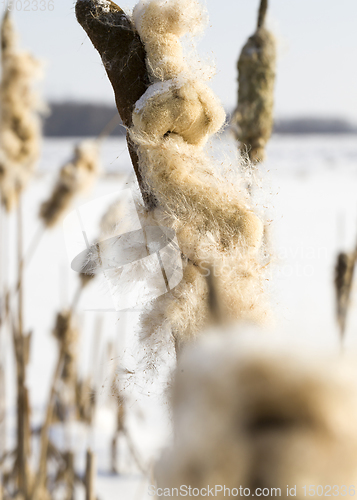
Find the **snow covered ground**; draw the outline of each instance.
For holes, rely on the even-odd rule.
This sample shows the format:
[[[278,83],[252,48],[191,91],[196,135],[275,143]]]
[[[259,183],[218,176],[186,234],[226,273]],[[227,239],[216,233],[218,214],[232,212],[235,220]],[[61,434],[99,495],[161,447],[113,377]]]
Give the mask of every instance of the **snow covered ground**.
[[[338,334],[334,313],[333,269],[337,252],[354,248],[357,236],[357,138],[353,136],[273,136],[268,148],[268,159],[262,173],[260,200],[267,209],[271,223],[271,237],[274,265],[270,280],[270,287],[275,320],[274,331],[299,339],[308,346],[319,345],[323,348],[339,349]],[[84,450],[87,443],[92,444],[98,455],[97,493],[101,500],[139,500],[147,498],[147,479],[141,477],[133,461],[129,459],[125,442],[120,443],[122,476],[111,475],[109,465],[110,447],[115,415],[111,408],[116,403],[110,396],[110,373],[124,365],[137,373],[127,381],[128,427],[141,458],[148,466],[152,465],[161,448],[171,437],[168,406],[165,395],[166,384],[165,373],[152,384],[148,381],[143,368],[135,366],[136,359],[144,353],[136,338],[137,312],[116,313],[111,311],[104,314],[86,311],[86,305],[101,295],[101,288],[94,282],[81,300],[79,307],[82,335],[79,351],[83,372],[95,370],[99,378],[98,390],[99,400],[95,429],[92,433],[77,425],[72,425],[67,431],[66,439],[79,453],[78,470],[83,468]],[[33,331],[33,340],[28,377],[34,424],[39,424],[42,418],[56,354],[55,341],[51,334],[55,313],[70,303],[76,288],[78,278],[70,268],[66,253],[62,226],[46,232],[26,273],[26,293],[25,312],[26,328]],[[25,194],[25,246],[29,244],[38,228],[37,214],[40,201],[47,197],[57,169],[71,154],[75,139],[47,139],[44,143],[43,155],[39,168],[40,175]],[[77,201],[78,205],[124,188],[132,170],[124,139],[110,139],[103,144],[102,161],[104,170],[115,175],[105,176],[87,197]],[[357,345],[357,307],[352,307],[346,339],[346,347],[352,351]],[[9,404],[9,445],[14,439],[14,390],[9,377],[8,390]],[[95,366],[93,366],[92,340],[98,317],[104,318],[100,345],[96,347]],[[110,360],[106,354],[108,340],[116,340],[120,358]],[[233,153],[235,146],[228,138],[222,138],[216,145],[228,154]],[[13,247],[6,259],[6,267],[11,275],[16,253]],[[54,438],[60,444],[65,440],[61,428],[54,430]],[[8,238],[12,239],[13,225],[11,220]],[[12,368],[11,358],[7,360],[9,375]],[[352,301],[356,306],[357,295],[353,293]]]

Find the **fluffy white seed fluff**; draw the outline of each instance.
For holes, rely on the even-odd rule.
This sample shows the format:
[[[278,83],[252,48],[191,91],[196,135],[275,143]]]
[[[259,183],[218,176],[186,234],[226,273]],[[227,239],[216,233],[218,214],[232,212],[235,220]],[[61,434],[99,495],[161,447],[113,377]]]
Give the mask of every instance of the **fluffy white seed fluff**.
[[[260,252],[262,245],[263,225],[250,204],[246,191],[238,180],[234,185],[218,172],[217,165],[204,148],[211,136],[220,130],[225,120],[225,113],[218,99],[211,90],[196,74],[192,73],[184,58],[180,37],[187,33],[193,34],[202,26],[205,15],[201,6],[196,0],[146,0],[139,3],[134,9],[133,19],[147,52],[147,66],[152,84],[137,103],[133,113],[133,126],[129,132],[138,152],[140,168],[148,190],[153,193],[157,201],[157,206],[150,216],[158,224],[174,228],[184,257],[184,279],[176,289],[156,301],[142,319],[144,335],[149,337],[169,323],[177,340],[184,341],[194,337],[207,323],[207,299],[208,293],[204,271],[207,266],[214,267],[217,277],[217,285],[222,294],[228,318],[262,320],[266,311],[262,301],[263,293],[262,267],[260,263]]]

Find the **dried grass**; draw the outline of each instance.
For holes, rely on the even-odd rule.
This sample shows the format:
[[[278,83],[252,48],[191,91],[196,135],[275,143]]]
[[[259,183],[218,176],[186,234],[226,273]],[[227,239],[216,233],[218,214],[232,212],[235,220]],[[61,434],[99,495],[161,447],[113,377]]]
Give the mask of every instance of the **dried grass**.
[[[233,127],[237,139],[240,143],[241,150],[248,152],[250,159],[254,162],[265,160],[265,147],[271,135],[273,127],[274,95],[274,91],[276,72],[276,44],[274,36],[264,27],[264,20],[259,19],[257,30],[248,40],[243,48],[238,61],[238,106],[232,118]]]

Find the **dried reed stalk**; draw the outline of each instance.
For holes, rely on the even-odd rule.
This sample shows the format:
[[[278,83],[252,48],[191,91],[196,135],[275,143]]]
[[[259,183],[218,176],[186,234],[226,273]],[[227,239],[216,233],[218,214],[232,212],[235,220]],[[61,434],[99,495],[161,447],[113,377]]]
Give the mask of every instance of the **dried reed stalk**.
[[[82,422],[90,426],[92,425],[94,419],[96,404],[96,396],[93,390],[93,386],[92,379],[91,375],[83,380],[76,380],[75,391],[76,415],[77,419]]]
[[[96,465],[96,458],[94,453],[88,448],[86,455],[86,465],[85,482],[86,500],[96,500],[95,489]]]
[[[39,65],[30,54],[17,50],[16,37],[8,9],[4,16],[1,29],[2,63],[2,77],[0,89],[1,118],[0,123],[0,182],[1,202],[7,213],[17,205],[18,282],[17,322],[13,324],[13,336],[17,375],[17,456],[15,466],[19,492],[25,500],[29,499],[30,489],[30,474],[29,467],[30,445],[30,422],[28,393],[26,385],[26,370],[29,354],[29,337],[24,335],[23,306],[23,250],[22,239],[23,235],[22,220],[21,194],[32,175],[39,155],[40,131],[39,111],[42,107],[32,88],[33,81],[39,75]]]
[[[111,469],[113,473],[117,474],[121,473],[117,466],[118,460],[118,450],[117,446],[118,440],[121,435],[125,436],[125,431],[124,422],[126,411],[126,404],[124,396],[118,396],[118,390],[116,397],[117,401],[116,416],[116,426],[112,440],[111,447]]]
[[[22,210],[21,197],[19,197],[17,209],[17,245],[19,294],[18,295],[18,312],[17,323],[13,325],[13,336],[17,375],[17,453],[16,466],[18,487],[25,500],[29,499],[30,491],[30,474],[29,467],[30,445],[31,434],[30,431],[30,417],[29,398],[26,383],[26,371],[29,358],[30,336],[24,334],[23,315],[23,272],[22,257],[23,251],[22,238],[23,234],[22,219]]]
[[[242,151],[247,152],[251,161],[258,162],[265,159],[265,147],[272,133],[273,125],[274,90],[276,71],[276,56],[275,37],[265,28],[265,21],[268,4],[268,0],[261,0],[256,31],[248,40],[243,48],[238,61],[238,106],[232,118],[233,129]]]
[[[68,451],[67,453],[66,451],[66,472],[65,472],[67,488],[65,500],[75,500],[75,479],[76,479],[75,475],[74,456],[73,452]]]
[[[11,19],[10,13],[7,9],[3,19],[1,31],[2,59],[2,77],[0,89],[0,106],[1,110],[0,133],[0,183],[1,201],[6,210],[9,211],[16,206],[20,194],[26,186],[33,173],[39,154],[39,148],[41,132],[40,128],[39,113],[43,108],[37,96],[32,89],[33,82],[39,75],[39,64],[29,53],[18,51],[16,44],[16,36]]]
[[[125,424],[125,421],[127,413],[127,404],[125,396],[122,392],[121,388],[120,379],[118,380],[116,376],[115,370],[113,370],[111,384],[112,396],[114,396],[117,402],[116,411],[116,426],[111,445],[111,467],[113,473],[121,473],[117,466],[118,459],[117,448],[117,443],[120,436],[124,438],[127,444],[130,453],[138,468],[145,475],[147,471],[138,453]],[[117,359],[116,351],[113,345],[109,344],[109,358],[113,359]]]
[[[46,416],[41,430],[40,447],[40,457],[34,486],[30,500],[36,500],[40,491],[46,491],[47,471],[49,448],[50,444],[49,439],[49,429],[53,421],[56,397],[58,390],[58,386],[62,377],[68,380],[68,376],[72,379],[74,375],[73,344],[78,334],[73,324],[72,310],[57,314],[55,326],[53,332],[59,343],[59,352],[56,367],[53,376],[46,412]],[[71,470],[67,475],[68,477],[70,496],[73,495],[72,474]],[[71,464],[71,458],[68,454],[69,460],[69,464]]]
[[[40,455],[38,467],[33,490],[31,497],[31,500],[37,500],[37,497],[41,491],[46,490],[47,471],[49,448],[49,429],[52,424],[55,398],[59,379],[63,369],[64,357],[64,352],[61,348],[53,376],[50,393],[47,405],[46,416],[41,429],[40,444]]]

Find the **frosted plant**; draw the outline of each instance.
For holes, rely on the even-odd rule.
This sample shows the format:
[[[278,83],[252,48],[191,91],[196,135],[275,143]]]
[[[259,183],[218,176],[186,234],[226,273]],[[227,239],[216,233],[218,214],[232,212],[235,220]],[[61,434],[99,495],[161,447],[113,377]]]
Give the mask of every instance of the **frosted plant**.
[[[175,443],[164,453],[156,468],[158,487],[173,488],[188,484],[193,488],[205,488],[209,485],[224,485],[230,489],[248,487],[253,495],[255,488],[281,488],[281,497],[286,497],[286,486],[296,487],[296,498],[305,498],[303,485],[326,485],[330,484],[351,485],[357,472],[357,392],[355,363],[336,356],[308,353],[295,345],[284,345],[270,336],[265,340],[261,332],[248,331],[237,336],[237,329],[242,330],[242,325],[227,331],[217,330],[209,332],[193,346],[186,347],[181,355],[173,389],[173,412]],[[228,498],[223,490],[217,492],[217,498]]]
[[[2,203],[8,212],[16,205],[18,197],[26,186],[33,173],[39,154],[41,132],[40,127],[39,112],[44,109],[32,87],[33,83],[40,75],[40,65],[29,53],[17,50],[16,36],[9,12],[8,10],[3,19],[1,30],[2,60],[2,76],[0,90],[0,107],[1,111],[0,122],[0,189]]]

